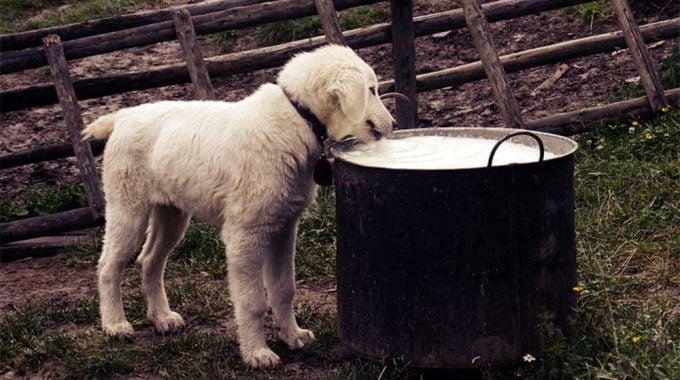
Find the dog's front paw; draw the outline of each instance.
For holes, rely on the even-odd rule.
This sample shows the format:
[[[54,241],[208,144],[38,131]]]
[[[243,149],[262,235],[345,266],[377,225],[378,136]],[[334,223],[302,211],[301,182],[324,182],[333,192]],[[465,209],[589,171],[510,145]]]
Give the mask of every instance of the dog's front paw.
[[[132,336],[134,332],[132,325],[127,321],[123,321],[124,322],[102,324],[102,328],[107,335],[114,337],[119,337],[128,338]]]
[[[301,348],[315,340],[315,337],[312,331],[304,329],[297,328],[291,331],[285,331],[281,330],[279,333],[279,338],[285,342],[290,348]]]
[[[275,353],[268,347],[264,347],[255,349],[250,352],[241,354],[245,363],[254,368],[260,369],[271,368],[280,365],[280,360],[279,356]]]
[[[149,318],[155,326],[156,331],[162,334],[169,332],[175,331],[184,327],[185,323],[181,315],[175,312],[171,311],[170,312],[158,315],[149,316]]]

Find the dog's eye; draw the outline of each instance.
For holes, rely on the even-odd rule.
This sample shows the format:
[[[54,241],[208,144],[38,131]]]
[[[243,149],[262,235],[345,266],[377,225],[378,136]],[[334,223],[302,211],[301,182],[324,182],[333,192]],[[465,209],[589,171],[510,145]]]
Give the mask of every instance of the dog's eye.
[[[376,87],[375,86],[371,86],[370,88],[369,86],[369,91],[373,94],[377,95]]]

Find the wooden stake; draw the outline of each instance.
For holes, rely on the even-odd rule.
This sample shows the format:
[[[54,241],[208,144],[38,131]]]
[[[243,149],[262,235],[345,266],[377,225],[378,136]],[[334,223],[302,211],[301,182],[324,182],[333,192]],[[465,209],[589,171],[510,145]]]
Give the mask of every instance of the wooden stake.
[[[406,95],[411,101],[411,105],[404,101],[396,97],[396,115],[397,127],[401,129],[413,128],[417,128],[417,104],[415,58],[414,32],[413,15],[413,0],[390,0],[391,6],[391,14],[392,54],[394,67],[395,91]]]
[[[201,100],[214,100],[215,96],[208,71],[206,67],[196,35],[189,11],[185,8],[174,12],[173,19],[175,28],[183,53],[192,82],[194,90],[194,98]]]
[[[315,5],[318,12],[319,16],[326,38],[329,43],[346,46],[346,43],[343,36],[337,13],[331,0],[314,0]]]
[[[496,100],[499,106],[505,125],[510,128],[522,128],[523,124],[520,110],[507,79],[505,71],[496,52],[492,38],[489,29],[489,25],[484,15],[481,10],[478,0],[463,0],[463,6],[467,25],[472,35],[473,41],[479,53],[481,60],[490,83]]]
[[[664,93],[664,91],[661,81],[652,61],[639,28],[627,0],[612,0],[613,7],[617,16],[618,23],[623,33],[630,52],[638,71],[649,102],[655,112],[669,105]]]
[[[83,182],[90,210],[94,219],[100,218],[104,213],[104,199],[101,191],[97,169],[89,143],[82,140],[81,132],[84,126],[80,110],[70,77],[67,64],[59,36],[55,35],[49,35],[43,39],[45,52],[49,63],[58,97],[61,105],[63,115],[74,149],[81,178]]]

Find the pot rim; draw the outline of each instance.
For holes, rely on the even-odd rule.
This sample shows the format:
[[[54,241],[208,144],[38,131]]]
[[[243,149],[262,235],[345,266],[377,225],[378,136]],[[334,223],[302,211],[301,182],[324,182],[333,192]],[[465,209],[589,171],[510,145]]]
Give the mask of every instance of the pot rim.
[[[504,128],[458,127],[432,127],[430,128],[418,128],[395,130],[389,138],[402,138],[416,136],[448,136],[481,138],[480,133],[485,134],[499,134],[497,141],[510,134],[520,132],[528,132],[538,136],[545,143],[548,139],[545,150],[553,154],[554,157],[546,158],[542,161],[494,165],[490,167],[486,166],[481,166],[466,168],[435,169],[421,168],[392,168],[379,166],[363,165],[341,158],[341,152],[361,143],[355,139],[348,139],[339,141],[332,144],[330,148],[330,152],[334,159],[348,165],[357,167],[381,170],[396,171],[442,172],[476,170],[490,170],[518,166],[522,166],[539,164],[564,158],[573,155],[578,149],[578,143],[573,139],[563,136],[555,134],[533,130]],[[548,149],[548,146],[556,144],[564,145],[565,149],[559,153]]]

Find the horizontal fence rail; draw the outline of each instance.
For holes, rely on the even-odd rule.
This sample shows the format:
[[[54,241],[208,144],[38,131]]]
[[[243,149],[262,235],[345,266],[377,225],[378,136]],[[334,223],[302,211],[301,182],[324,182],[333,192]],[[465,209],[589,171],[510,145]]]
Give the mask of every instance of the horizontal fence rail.
[[[42,45],[42,38],[50,34],[59,35],[63,41],[120,30],[171,20],[174,12],[179,9],[186,9],[194,16],[221,11],[230,8],[260,3],[270,0],[218,0],[167,8],[161,10],[147,11],[113,17],[91,20],[81,23],[64,25],[16,33],[0,35],[0,51],[7,51],[24,49]]]
[[[74,85],[78,99],[83,100],[126,92],[186,83],[190,81],[189,75],[185,65],[178,64],[160,67],[135,73],[77,80]],[[211,78],[280,66],[296,53],[314,48],[325,43],[325,37],[321,36],[308,39],[236,53],[217,56],[205,59]],[[587,0],[506,0],[485,4],[482,8],[488,20],[493,22],[515,18],[539,12],[557,9],[567,6],[587,2]],[[39,84],[32,86],[0,92],[0,112],[7,112],[58,103],[52,84]],[[464,14],[461,9],[453,10],[414,18],[415,36],[424,36],[443,31],[459,29],[466,27]],[[390,25],[384,23],[343,32],[347,44],[354,48],[362,48],[391,42]]]
[[[7,169],[33,163],[66,158],[74,156],[73,144],[54,144],[16,153],[9,153],[0,155],[0,168]],[[107,140],[92,140],[89,141],[92,152],[95,156],[102,153]]]
[[[525,124],[525,129],[531,129],[568,136],[582,133],[592,128],[592,122],[601,122],[629,116],[638,118],[652,116],[655,110],[650,105],[646,96],[633,99],[609,104],[602,106],[583,109],[575,111],[561,113],[535,120],[530,121]],[[665,95],[672,106],[676,108],[680,107],[680,88],[677,88],[665,91]]]
[[[57,234],[69,231],[99,226],[105,222],[103,217],[94,217],[88,206],[86,207],[52,214],[28,218],[4,223],[0,223],[0,240],[4,243],[28,239],[41,236],[47,236],[51,234]]]
[[[316,9],[313,0],[280,0],[233,8],[222,11],[197,16],[192,18],[197,35],[205,35],[222,31],[259,25],[265,23],[307,16],[316,15]],[[163,22],[91,36],[64,42],[63,47],[67,59],[81,58],[134,47],[142,46],[165,41],[176,40],[176,34],[172,20]],[[42,46],[15,51],[0,52],[0,74],[4,74],[37,67],[43,66],[47,63]],[[336,9],[344,9],[379,2],[385,0],[335,0]]]

